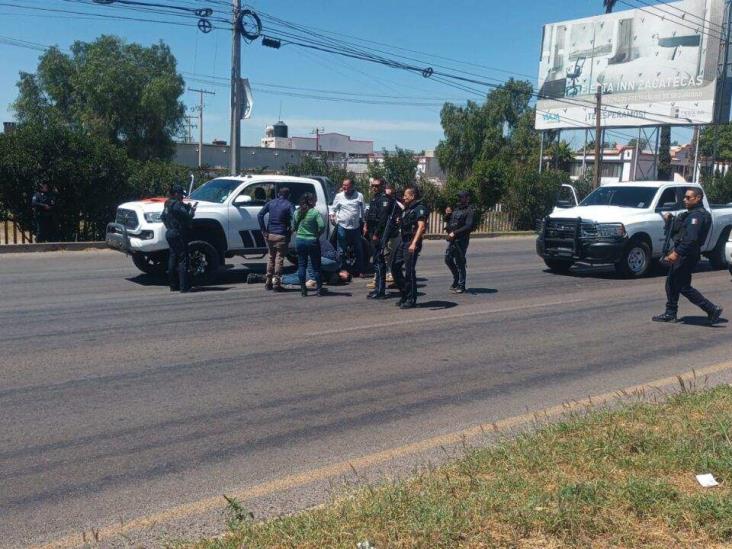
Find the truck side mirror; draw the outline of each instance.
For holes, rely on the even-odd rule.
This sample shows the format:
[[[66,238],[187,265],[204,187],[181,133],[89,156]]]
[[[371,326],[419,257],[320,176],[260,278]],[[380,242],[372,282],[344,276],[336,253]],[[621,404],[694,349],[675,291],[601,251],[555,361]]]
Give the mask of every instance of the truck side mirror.
[[[250,196],[242,194],[236,197],[233,202],[233,205],[239,207],[247,205],[247,204],[252,202],[252,198]]]
[[[561,209],[565,209],[573,207],[573,204],[568,200],[557,200],[557,201],[555,205],[556,207]]]

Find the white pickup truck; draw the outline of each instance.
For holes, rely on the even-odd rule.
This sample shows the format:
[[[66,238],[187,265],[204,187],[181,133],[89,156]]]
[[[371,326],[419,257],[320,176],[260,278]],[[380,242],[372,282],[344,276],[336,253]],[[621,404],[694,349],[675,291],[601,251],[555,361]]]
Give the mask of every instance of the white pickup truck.
[[[267,247],[258,223],[257,215],[266,202],[277,195],[280,187],[290,188],[290,200],[296,205],[303,193],[311,193],[317,198],[316,207],[326,221],[328,237],[330,232],[329,209],[334,197],[334,186],[327,177],[297,177],[268,175],[222,176],[211,180],[194,190],[186,201],[198,203],[193,223],[193,237],[189,246],[192,274],[197,285],[211,281],[228,258],[237,256],[262,258],[266,253]],[[164,224],[159,220],[166,198],[153,198],[121,204],[117,209],[115,221],[107,225],[106,240],[108,246],[130,255],[135,265],[144,273],[160,275],[166,271],[168,251]]]
[[[565,273],[574,263],[601,264],[613,264],[620,275],[639,278],[649,272],[654,261],[661,257],[665,240],[663,214],[669,212],[675,215],[683,212],[682,198],[687,188],[701,186],[694,183],[656,182],[642,182],[609,184],[598,188],[577,205],[575,189],[565,185],[563,190],[569,198],[558,202],[553,212],[542,221],[535,249],[550,270]],[[715,267],[723,268],[732,262],[732,248],[727,243],[732,227],[732,205],[710,205],[704,196],[704,207],[712,214],[712,225],[702,251]]]

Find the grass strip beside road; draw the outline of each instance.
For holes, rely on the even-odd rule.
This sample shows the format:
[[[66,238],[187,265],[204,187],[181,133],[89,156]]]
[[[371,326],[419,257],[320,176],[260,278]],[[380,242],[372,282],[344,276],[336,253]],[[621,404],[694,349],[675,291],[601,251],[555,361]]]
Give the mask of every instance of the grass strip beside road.
[[[299,514],[261,522],[252,521],[236,502],[230,505],[229,534],[219,539],[201,541],[195,546],[202,549],[253,547],[354,547],[366,539],[372,547],[426,547],[481,546],[521,547],[610,546],[728,546],[732,538],[732,388],[726,385],[705,391],[686,391],[657,403],[637,403],[611,409],[570,413],[560,422],[547,425],[537,431],[507,438],[486,448],[467,449],[463,457],[447,465],[421,471],[412,479],[369,486],[336,498],[332,503]],[[712,473],[721,486],[702,489],[694,475],[702,473]]]

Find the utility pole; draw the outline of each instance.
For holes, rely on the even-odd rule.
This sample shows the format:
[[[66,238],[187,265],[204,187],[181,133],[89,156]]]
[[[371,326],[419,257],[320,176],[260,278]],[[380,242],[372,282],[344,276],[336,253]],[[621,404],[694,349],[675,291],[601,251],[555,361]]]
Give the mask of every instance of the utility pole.
[[[595,96],[596,100],[595,117],[595,151],[593,181],[593,188],[597,189],[600,185],[601,156],[602,140],[601,115],[602,97],[602,86],[598,84]]]
[[[316,152],[320,152],[319,139],[319,135],[324,132],[324,128],[318,128],[316,127],[311,133],[311,134],[315,134],[316,138]]]
[[[230,169],[231,175],[238,175],[240,163],[241,119],[240,85],[241,73],[241,30],[240,26],[241,0],[232,0],[233,13],[232,18],[233,35],[232,36],[232,54],[230,110],[230,127],[231,131],[230,140],[231,155],[230,156]]]
[[[203,98],[204,94],[215,95],[215,92],[202,89],[194,89],[188,88],[188,91],[199,93],[199,105],[198,109],[199,113],[199,124],[198,122],[199,135],[198,168],[202,167],[203,163],[203,121],[204,103]]]
[[[192,143],[192,128],[196,128],[198,126],[192,122],[193,118],[194,117],[186,115],[184,117],[185,121],[184,125],[186,129],[185,137],[186,143]]]

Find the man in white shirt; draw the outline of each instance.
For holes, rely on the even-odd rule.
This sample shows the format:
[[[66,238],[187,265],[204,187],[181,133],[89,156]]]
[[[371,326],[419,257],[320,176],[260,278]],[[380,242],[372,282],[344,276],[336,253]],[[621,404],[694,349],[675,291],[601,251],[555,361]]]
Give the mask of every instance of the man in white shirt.
[[[346,178],[342,184],[342,191],[335,196],[332,207],[331,217],[337,228],[337,241],[338,251],[341,257],[345,257],[346,248],[350,245],[354,248],[355,260],[352,275],[357,276],[364,272],[364,265],[363,250],[361,240],[361,227],[364,217],[365,208],[363,195],[354,189],[353,180]]]

